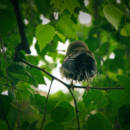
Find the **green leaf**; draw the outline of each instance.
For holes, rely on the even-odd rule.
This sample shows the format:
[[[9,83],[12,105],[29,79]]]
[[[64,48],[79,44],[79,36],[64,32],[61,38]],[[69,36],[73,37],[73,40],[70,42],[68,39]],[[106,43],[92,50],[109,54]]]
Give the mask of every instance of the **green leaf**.
[[[58,104],[57,104],[53,111],[52,110],[51,115],[52,119],[56,121],[57,122],[62,122],[70,120],[72,120],[72,119],[74,115],[73,107],[68,103],[66,102],[62,102]]]
[[[100,48],[98,48],[98,50],[97,54],[101,56],[108,54],[110,46],[110,43],[106,42],[104,44],[103,42],[103,46],[102,44]]]
[[[77,28],[75,23],[74,25],[74,23],[71,19],[69,15],[63,15],[65,16],[61,17],[57,24],[57,30],[61,33],[63,33],[66,37],[76,39],[77,37],[77,33],[76,32]]]
[[[70,94],[66,94],[61,91],[59,91],[55,93],[49,96],[51,97],[48,98],[56,100],[58,102],[64,102],[62,101],[68,102],[72,101],[72,96]],[[62,98],[61,99],[61,97],[62,97]]]
[[[24,82],[19,82],[16,86],[15,92],[16,94],[16,99],[21,100],[30,100],[30,96],[33,94],[33,90],[30,86],[30,85]]]
[[[59,106],[64,108],[69,111],[68,112],[66,119],[63,120],[68,121],[69,121],[73,119],[74,115],[74,108],[71,106],[73,105],[71,105],[67,102],[63,101],[65,102],[61,102],[56,105],[56,108],[58,106],[59,108]]]
[[[7,90],[8,88],[8,86],[7,79],[4,78],[0,76],[0,93]]]
[[[90,107],[91,108],[92,106],[93,109],[99,107],[97,108],[102,108],[107,105],[108,102],[106,97],[105,92],[96,90],[89,90],[86,94],[86,91],[83,96],[83,102],[85,103],[86,107]]]
[[[45,130],[63,130],[64,129],[62,125],[53,121],[48,121],[45,126],[44,129]]]
[[[35,106],[39,111],[39,112],[43,113],[44,109],[44,105],[45,101],[46,100],[44,96],[42,96],[39,94],[34,94],[36,95],[32,95],[31,98],[31,104]]]
[[[80,5],[80,4],[78,0],[71,0],[73,1],[67,0],[51,0],[51,5],[52,3],[53,7],[57,9],[61,12],[65,11],[63,10],[68,10],[71,14],[74,13],[75,9],[81,6]]]
[[[122,90],[119,91],[119,90],[115,91],[111,91],[108,96],[110,97],[108,97],[109,101],[110,107],[109,109],[113,109],[115,113],[116,112],[117,114],[117,109],[122,106],[128,104],[130,104],[129,95],[129,94]]]
[[[116,55],[117,56],[113,59],[106,59],[108,60],[104,61],[104,65],[103,66],[104,70],[108,70],[114,72],[118,72],[116,71],[120,68],[124,68],[124,61],[123,57],[120,56],[120,57]]]
[[[119,123],[123,128],[125,130],[129,130],[130,126],[130,104],[123,106],[119,109],[118,113],[118,117]]]
[[[35,65],[38,65],[39,59],[39,57],[37,56],[32,56],[30,55],[26,57],[28,61]]]
[[[27,129],[28,130],[37,130],[37,127],[36,126],[38,121],[36,120],[37,121],[33,121],[29,126]]]
[[[52,41],[54,36],[55,36],[55,30],[52,26],[48,24],[46,25],[41,25],[41,24],[37,26],[36,31],[36,38],[37,38],[40,49],[41,50],[50,42]]]
[[[80,5],[80,4],[78,0],[64,0],[64,5],[66,10],[67,9],[70,13],[74,13],[75,9],[81,6]]]
[[[99,39],[94,37],[90,37],[86,40],[86,44],[87,44],[89,49],[92,51],[94,51],[99,48]]]
[[[0,120],[0,130],[8,130],[8,128],[7,124],[4,120]]]
[[[40,55],[40,49],[38,43],[39,42],[36,42],[35,47],[36,50],[39,55]]]
[[[0,52],[0,60],[3,62],[0,62],[0,75],[1,77],[6,74],[7,62],[4,56],[4,54],[3,56]]]
[[[13,100],[12,105],[15,110],[16,110],[18,115],[20,115],[19,119],[23,122],[23,121],[27,121],[31,123],[32,122],[40,119],[39,111],[32,106],[29,101],[23,100]]]
[[[16,110],[17,109],[15,109],[11,106],[7,116],[7,118],[9,122],[10,127],[13,129],[15,128],[15,124],[17,120],[17,114],[18,114]]]
[[[59,106],[57,107],[52,111],[51,116],[53,120],[55,120],[56,122],[63,122],[66,118],[68,113],[68,110],[63,107],[61,107]],[[59,115],[58,114],[59,114]],[[58,115],[58,116],[57,116]]]
[[[47,14],[51,13],[52,9],[52,7],[50,5],[50,0],[35,0],[35,2],[39,12],[42,14],[48,15]]]
[[[108,21],[109,22],[113,25],[116,30],[118,30],[118,29],[120,25],[123,14],[123,13],[120,9],[115,6],[111,4],[112,5],[107,5],[103,8],[103,12],[105,17]]]
[[[119,83],[121,87],[124,87],[126,92],[130,93],[130,77],[124,76],[118,76]]]
[[[19,64],[15,62],[9,65],[7,70],[8,70],[9,79],[16,83],[19,81],[28,81],[29,79],[29,75],[25,68],[22,64]]]
[[[11,29],[14,29],[12,28],[16,26],[13,25],[17,24],[15,22],[15,17],[12,10],[8,9],[4,10],[6,9],[2,10],[0,8],[0,19],[1,17],[0,24],[0,33],[2,36],[7,34]]]
[[[121,30],[120,33],[122,36],[126,36],[130,37],[130,23],[129,23],[125,25],[124,26]]]
[[[7,115],[10,108],[10,106],[11,100],[9,96],[4,95],[0,95],[0,118],[5,119]]]
[[[64,35],[59,32],[57,32],[57,35],[62,42],[65,42],[66,38]]]
[[[52,6],[53,4],[53,7],[60,10],[60,12],[63,12],[64,8],[65,8],[63,2],[64,1],[58,0],[51,0],[50,2]]]
[[[36,87],[40,84],[46,84],[43,76],[42,72],[34,68],[27,68],[27,70],[31,75],[31,79],[30,77],[29,82],[35,86]]]
[[[112,124],[110,124],[109,120],[103,115],[100,113],[98,113],[94,115],[90,115],[87,122],[87,126],[89,130],[112,130]]]

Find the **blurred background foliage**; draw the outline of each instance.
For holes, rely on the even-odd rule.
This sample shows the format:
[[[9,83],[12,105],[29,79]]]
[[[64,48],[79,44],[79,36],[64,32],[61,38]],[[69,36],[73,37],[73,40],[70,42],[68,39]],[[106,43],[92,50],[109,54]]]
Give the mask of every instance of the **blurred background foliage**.
[[[81,95],[77,90],[75,93],[78,103],[79,114],[81,130],[130,130],[130,1],[128,0],[49,0],[19,0],[19,4],[22,15],[22,19],[25,24],[25,31],[30,48],[33,44],[34,36],[37,40],[34,46],[38,55],[28,55],[21,51],[21,56],[34,65],[38,65],[41,61],[45,63],[40,67],[45,67],[48,72],[51,72],[57,65],[58,60],[62,63],[64,55],[58,52],[57,47],[60,41],[61,42],[65,43],[67,39],[70,42],[76,40],[80,40],[84,41],[95,55],[98,70],[97,74],[89,85],[97,87],[123,87],[123,90],[92,90],[86,91]],[[0,130],[39,130],[44,109],[45,97],[35,90],[39,84],[46,84],[44,77],[49,77],[38,70],[28,67],[21,63],[14,61],[15,48],[21,43],[15,14],[10,0],[0,0]],[[51,95],[50,94],[47,111],[47,119],[43,130],[76,130],[76,119],[74,111],[74,106],[71,94],[60,91]],[[86,13],[92,20],[86,25],[80,21],[79,17],[80,13]],[[46,59],[46,55],[52,58],[53,62],[49,63]],[[47,18],[49,21],[46,25],[44,22],[43,17]]]

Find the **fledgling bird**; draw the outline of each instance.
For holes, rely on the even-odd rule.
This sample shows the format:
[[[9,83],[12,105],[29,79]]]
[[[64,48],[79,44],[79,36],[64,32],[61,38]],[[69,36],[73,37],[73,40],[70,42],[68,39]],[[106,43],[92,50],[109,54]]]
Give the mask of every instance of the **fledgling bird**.
[[[83,81],[87,80],[95,75],[97,70],[96,67],[96,63],[93,53],[89,50],[87,45],[83,42],[79,41],[74,41],[76,42],[72,42],[69,46],[67,50],[67,52],[61,67],[60,69],[61,75],[67,78],[67,79],[71,79],[73,82],[73,80],[78,81]]]

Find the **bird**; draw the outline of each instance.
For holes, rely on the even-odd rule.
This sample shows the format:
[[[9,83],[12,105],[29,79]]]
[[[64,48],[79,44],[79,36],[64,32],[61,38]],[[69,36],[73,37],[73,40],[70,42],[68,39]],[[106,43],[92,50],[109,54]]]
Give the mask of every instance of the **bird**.
[[[68,46],[67,51],[62,64],[60,68],[60,72],[63,78],[64,76],[67,79],[71,79],[73,81],[84,81],[88,80],[87,81],[95,75],[97,71],[96,62],[95,57],[94,59],[94,54],[90,51],[86,43],[82,41],[74,41]]]

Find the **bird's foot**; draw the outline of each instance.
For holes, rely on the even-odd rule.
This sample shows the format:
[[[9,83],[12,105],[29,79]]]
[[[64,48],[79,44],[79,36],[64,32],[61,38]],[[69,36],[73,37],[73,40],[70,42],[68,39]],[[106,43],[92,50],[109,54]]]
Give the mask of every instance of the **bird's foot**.
[[[74,91],[73,80],[72,80],[70,85],[72,90]]]
[[[86,91],[88,92],[90,88],[90,86],[88,84],[86,87]]]

